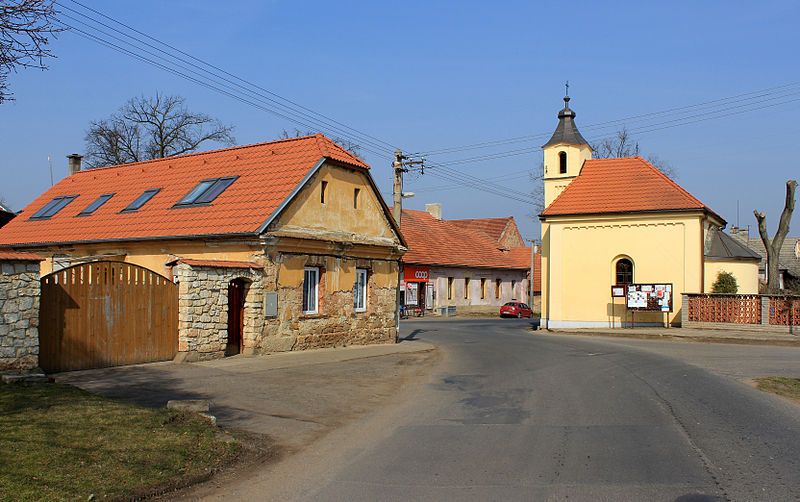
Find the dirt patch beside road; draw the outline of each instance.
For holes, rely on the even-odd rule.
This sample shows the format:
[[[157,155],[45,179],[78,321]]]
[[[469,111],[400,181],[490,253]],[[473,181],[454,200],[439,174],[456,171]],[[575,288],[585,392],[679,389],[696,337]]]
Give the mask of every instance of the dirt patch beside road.
[[[161,363],[61,374],[58,379],[94,393],[153,407],[163,407],[169,399],[208,399],[212,402],[210,414],[216,416],[220,427],[268,435],[281,450],[283,459],[301,450],[332,431],[377,410],[403,389],[429,373],[439,356],[433,345],[414,341],[382,349],[375,347],[323,351],[313,354],[299,354],[295,357],[288,356],[238,357],[204,363],[188,364]],[[239,464],[206,483],[190,490],[186,496],[193,499],[205,493],[212,493],[220,486],[239,483],[269,466],[261,460],[248,466]],[[385,353],[403,347],[403,352]],[[341,361],[343,354],[353,358]]]

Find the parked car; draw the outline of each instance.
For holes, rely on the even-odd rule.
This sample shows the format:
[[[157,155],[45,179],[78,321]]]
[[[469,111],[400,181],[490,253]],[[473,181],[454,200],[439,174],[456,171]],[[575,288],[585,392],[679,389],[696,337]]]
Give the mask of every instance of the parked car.
[[[531,318],[533,314],[532,309],[526,304],[519,302],[509,302],[500,307],[500,317],[516,317],[520,318],[524,317]]]

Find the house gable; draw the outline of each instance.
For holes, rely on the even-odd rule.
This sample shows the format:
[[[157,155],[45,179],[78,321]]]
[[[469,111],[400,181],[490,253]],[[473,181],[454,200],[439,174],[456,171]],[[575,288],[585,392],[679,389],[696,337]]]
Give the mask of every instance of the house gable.
[[[366,170],[347,167],[331,162],[324,162],[279,212],[266,228],[266,233],[276,236],[394,247],[403,245],[402,240],[395,228],[387,209]],[[325,193],[323,198],[323,185]]]

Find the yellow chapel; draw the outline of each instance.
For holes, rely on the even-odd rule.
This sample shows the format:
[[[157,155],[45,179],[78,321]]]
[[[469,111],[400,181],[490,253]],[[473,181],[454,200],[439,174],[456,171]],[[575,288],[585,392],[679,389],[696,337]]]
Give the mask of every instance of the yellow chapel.
[[[722,231],[727,221],[643,158],[637,157],[593,159],[591,147],[578,130],[569,97],[564,97],[564,109],[559,111],[557,129],[543,148],[544,209],[540,215],[542,251],[542,327],[547,329],[624,326],[635,320],[636,326],[680,324],[683,293],[708,293],[720,270],[730,272],[736,277],[741,295],[758,293],[758,256]],[[666,298],[659,310],[635,308],[627,294],[637,288],[644,288],[645,294],[655,297],[654,288],[659,288],[659,302]]]

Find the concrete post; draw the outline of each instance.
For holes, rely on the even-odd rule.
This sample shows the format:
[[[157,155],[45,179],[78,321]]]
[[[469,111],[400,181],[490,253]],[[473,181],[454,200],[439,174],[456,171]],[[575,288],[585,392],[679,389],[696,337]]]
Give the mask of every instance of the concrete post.
[[[765,295],[760,295],[761,309],[761,325],[769,325],[769,311],[770,297]]]
[[[686,294],[682,294],[681,307],[681,325],[684,327],[688,325],[689,319],[689,295]]]

